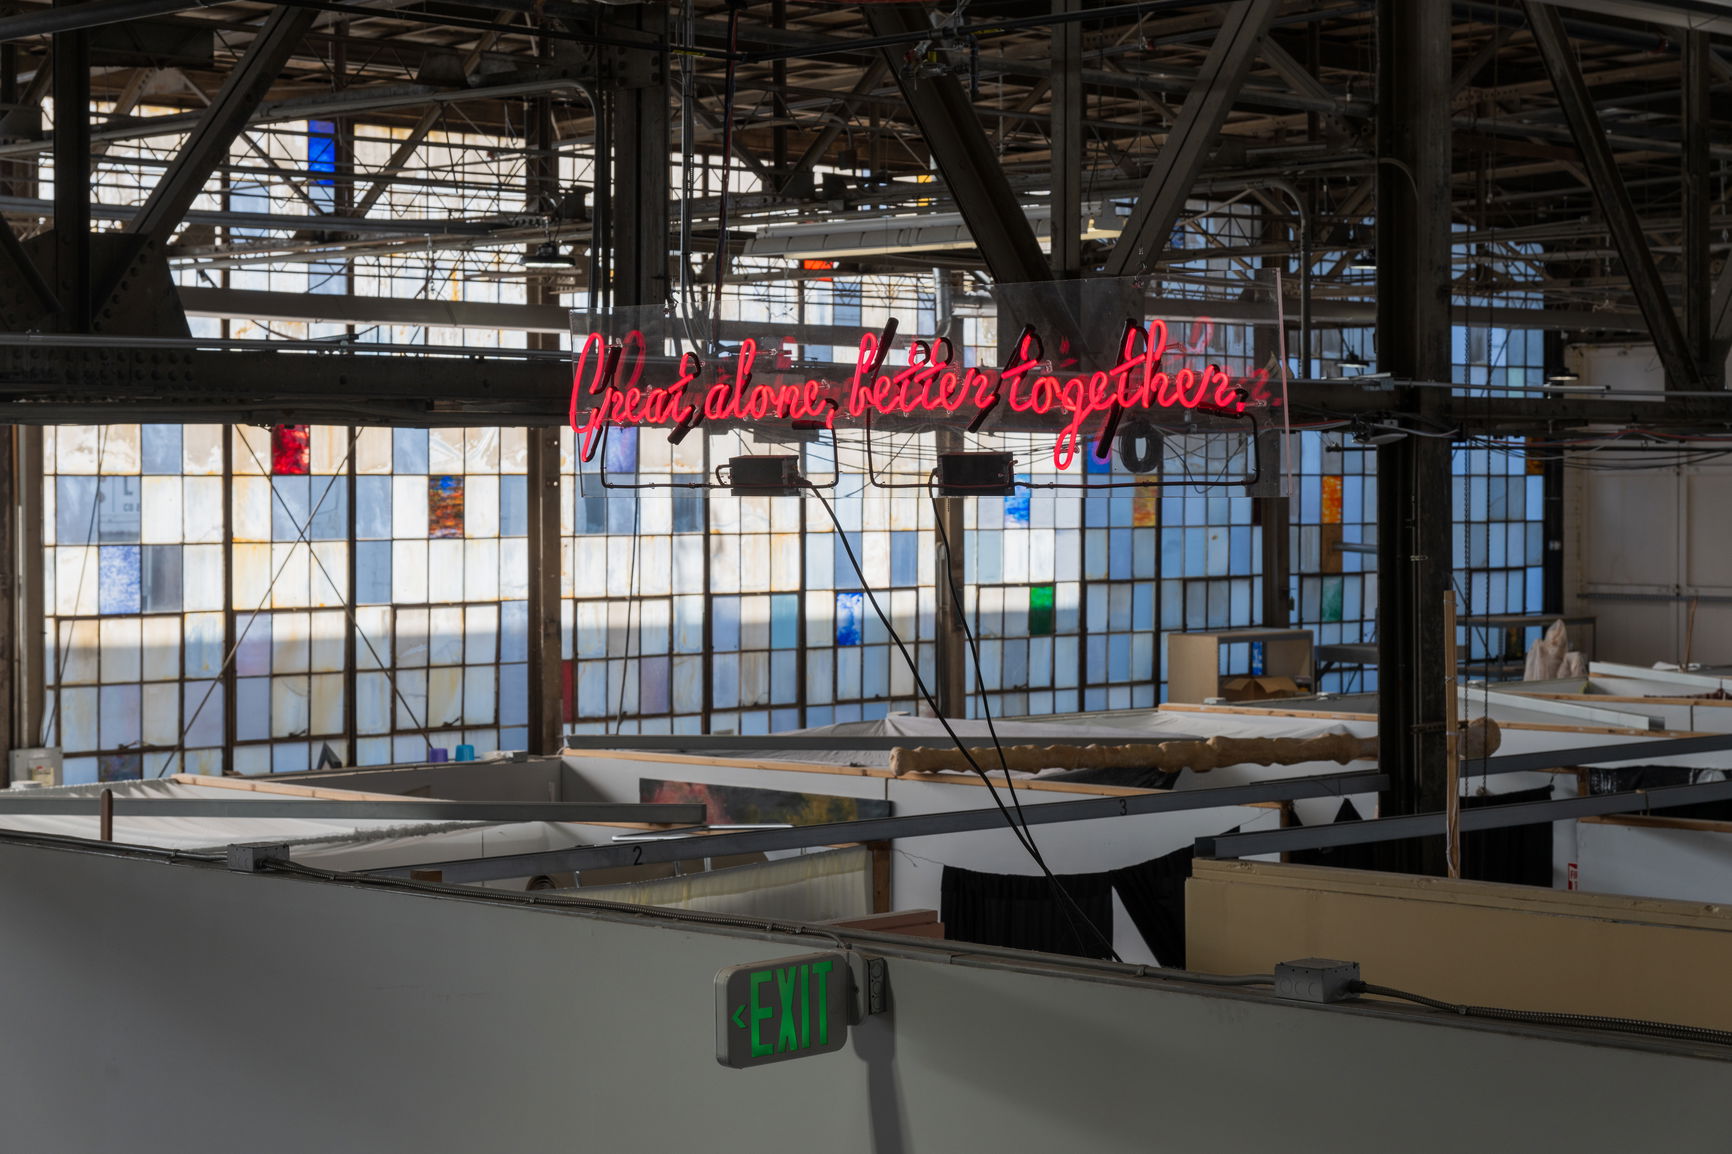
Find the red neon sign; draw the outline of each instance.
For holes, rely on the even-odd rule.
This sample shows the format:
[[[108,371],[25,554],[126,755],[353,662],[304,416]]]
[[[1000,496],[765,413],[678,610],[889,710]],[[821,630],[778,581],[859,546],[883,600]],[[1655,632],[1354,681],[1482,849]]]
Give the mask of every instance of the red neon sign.
[[[999,370],[957,364],[949,341],[910,343],[902,368],[887,368],[879,334],[865,332],[858,343],[853,373],[845,383],[810,378],[798,383],[754,384],[753,375],[765,353],[754,340],[744,341],[731,367],[706,382],[700,357],[688,352],[681,357],[675,381],[658,387],[641,384],[648,346],[643,334],[634,330],[619,345],[609,346],[600,334],[589,332],[575,356],[569,415],[585,461],[591,458],[604,427],[666,426],[673,431],[707,421],[792,421],[834,428],[838,417],[867,422],[873,417],[980,416],[1002,402],[1015,412],[1063,417],[1054,448],[1054,463],[1063,470],[1075,460],[1092,418],[1102,418],[1102,436],[1109,436],[1122,414],[1161,410],[1203,410],[1228,415],[1276,403],[1264,369],[1236,378],[1206,356],[1214,322],[1200,318],[1188,343],[1173,342],[1165,321],[1126,325],[1115,364],[1109,369],[1085,373],[1055,372],[1042,361],[1038,336],[1026,329],[1009,364]]]

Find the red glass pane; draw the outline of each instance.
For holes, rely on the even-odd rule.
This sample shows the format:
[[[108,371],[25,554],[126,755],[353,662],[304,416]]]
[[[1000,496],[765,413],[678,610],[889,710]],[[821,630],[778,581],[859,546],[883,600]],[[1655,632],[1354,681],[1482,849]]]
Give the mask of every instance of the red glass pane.
[[[428,533],[430,538],[460,538],[464,536],[464,478],[460,476],[431,476],[429,480],[429,528]]]
[[[272,427],[272,471],[274,475],[305,475],[309,473],[310,451],[310,427],[306,425],[278,425]]]

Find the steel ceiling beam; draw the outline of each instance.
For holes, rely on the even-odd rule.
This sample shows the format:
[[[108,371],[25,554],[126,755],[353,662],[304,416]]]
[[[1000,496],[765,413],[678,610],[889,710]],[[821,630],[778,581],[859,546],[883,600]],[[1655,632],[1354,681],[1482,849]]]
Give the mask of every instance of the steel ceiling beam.
[[[397,800],[269,797],[234,798],[137,797],[117,792],[112,800],[114,816],[122,818],[285,819],[341,819],[359,821],[552,822],[694,825],[706,821],[706,807],[700,803],[598,803],[502,802],[428,799]],[[0,791],[0,815],[35,816],[96,816],[102,803],[99,796],[45,796]]]
[[[1555,8],[1537,0],[1525,0],[1523,5],[1540,56],[1591,180],[1593,193],[1607,224],[1663,367],[1669,388],[1695,389],[1703,380],[1646,241],[1641,224],[1560,17]]]
[[[905,69],[905,53],[887,47],[883,51],[886,66],[891,69],[949,190],[954,196],[990,272],[998,283],[1025,283],[1051,279],[1047,261],[970,100],[953,75],[916,76]],[[907,38],[929,27],[925,20],[926,6],[869,3],[863,6],[867,23],[877,37]]]
[[[414,865],[415,870],[440,870],[445,882],[460,884],[549,873],[851,843],[932,836],[1006,828],[1006,815],[997,807],[703,836],[669,837],[618,844]],[[1020,815],[1028,825],[1102,819],[1141,814],[1188,811],[1309,797],[1338,797],[1378,789],[1385,777],[1372,771],[1266,781],[1238,786],[1127,795],[1026,805]],[[410,866],[364,871],[373,876],[407,876]]]
[[[229,74],[182,148],[149,196],[142,210],[126,224],[126,232],[163,240],[177,227],[258,107],[313,21],[314,13],[306,9],[278,7],[269,15],[246,55]]]
[[[1732,781],[1714,782],[1462,809],[1459,824],[1463,833],[1625,813],[1641,813],[1681,806],[1732,799]],[[1195,845],[1197,857],[1219,860],[1360,844],[1373,844],[1445,834],[1445,815],[1440,812],[1199,838]]]
[[[778,190],[784,195],[790,195],[793,188],[823,158],[846,127],[848,121],[863,98],[870,94],[887,75],[889,68],[882,56],[874,56],[865,67],[860,77],[847,95],[841,99],[833,112],[827,114],[825,126],[811,142],[783,179]]]
[[[1238,0],[1224,11],[1221,27],[1193,86],[1146,180],[1138,201],[1102,271],[1109,278],[1145,273],[1154,267],[1205,163],[1219,141],[1219,133],[1251,69],[1267,27],[1279,4],[1278,0]]]

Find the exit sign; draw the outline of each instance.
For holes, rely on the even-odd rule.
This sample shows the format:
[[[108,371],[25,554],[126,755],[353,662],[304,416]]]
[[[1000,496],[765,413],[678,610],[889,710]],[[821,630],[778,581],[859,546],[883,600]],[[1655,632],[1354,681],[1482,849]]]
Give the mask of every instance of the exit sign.
[[[715,979],[717,1006],[717,1060],[731,1068],[746,1068],[838,1050],[845,1044],[848,1030],[850,974],[845,953],[821,953],[731,967],[720,971]]]

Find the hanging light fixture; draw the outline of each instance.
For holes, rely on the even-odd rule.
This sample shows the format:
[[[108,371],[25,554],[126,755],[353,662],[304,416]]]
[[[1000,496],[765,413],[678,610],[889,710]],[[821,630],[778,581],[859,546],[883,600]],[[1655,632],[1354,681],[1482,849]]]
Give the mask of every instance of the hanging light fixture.
[[[547,241],[540,244],[530,253],[523,257],[522,264],[525,268],[548,269],[558,269],[575,267],[576,261],[574,257],[561,251],[560,247],[555,241]]]

